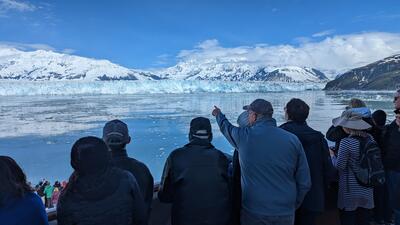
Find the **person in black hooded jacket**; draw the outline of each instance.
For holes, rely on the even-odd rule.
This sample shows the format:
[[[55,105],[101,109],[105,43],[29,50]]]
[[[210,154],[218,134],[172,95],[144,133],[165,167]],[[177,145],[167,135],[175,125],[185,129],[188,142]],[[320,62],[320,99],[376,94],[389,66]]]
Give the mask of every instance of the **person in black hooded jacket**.
[[[58,225],[142,225],[146,224],[145,204],[136,180],[133,175],[128,172],[111,166],[111,156],[106,145],[101,139],[94,137],[84,137],[75,142],[71,151],[71,164],[74,170],[70,178],[67,186],[62,192],[59,199],[57,207],[57,217]]]
[[[309,114],[309,106],[303,101],[299,99],[293,98],[287,104],[285,108],[286,114],[286,118],[288,121],[280,126],[281,128],[294,134],[298,137],[303,146],[307,159],[310,171],[312,187],[305,197],[304,201],[296,212],[295,225],[314,225],[317,216],[325,210],[325,190],[330,179],[334,178],[335,171],[330,158],[328,145],[322,133],[313,129],[307,125],[306,120]]]
[[[183,147],[175,150],[170,153],[165,165],[158,196],[161,202],[172,203],[172,225],[229,225],[231,217],[231,205],[229,189],[228,166],[229,162],[226,156],[211,144],[212,137],[211,126],[209,119],[201,117],[197,117],[190,122],[189,143]]]

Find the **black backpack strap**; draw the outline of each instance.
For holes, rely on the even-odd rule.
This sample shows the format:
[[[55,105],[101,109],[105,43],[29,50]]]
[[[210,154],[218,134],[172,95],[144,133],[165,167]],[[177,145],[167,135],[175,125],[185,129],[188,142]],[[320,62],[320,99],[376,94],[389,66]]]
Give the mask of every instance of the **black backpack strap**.
[[[358,136],[352,135],[350,137],[355,139],[359,141],[360,145],[360,157],[361,155],[361,151],[363,150],[370,139],[370,137],[369,136],[365,137]]]

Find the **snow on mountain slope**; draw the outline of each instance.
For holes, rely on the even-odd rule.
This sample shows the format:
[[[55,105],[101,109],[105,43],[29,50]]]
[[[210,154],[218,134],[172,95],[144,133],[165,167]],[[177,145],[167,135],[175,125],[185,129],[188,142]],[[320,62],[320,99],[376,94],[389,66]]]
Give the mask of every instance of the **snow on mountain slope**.
[[[144,80],[157,79],[157,77],[149,73],[137,71],[125,68],[116,64],[114,64],[107,60],[99,60],[65,54],[57,53],[50,51],[41,50],[26,52],[10,48],[0,48],[0,79],[27,80]]]
[[[291,82],[327,82],[328,78],[321,72],[312,68],[292,66],[276,67],[260,66],[238,62],[223,62],[213,61],[201,64],[189,61],[190,62],[180,62],[175,66],[161,70],[156,72],[159,76],[166,79],[181,80],[211,80],[234,81],[268,81]]]
[[[275,67],[261,66],[255,64],[243,62],[240,58],[223,61],[219,59],[211,59],[204,62],[200,62],[193,60],[180,61],[177,65],[167,68],[151,72],[140,71],[130,69],[114,64],[107,60],[99,60],[48,51],[41,50],[26,52],[10,48],[0,48],[0,79],[5,80],[29,80],[33,81],[46,80],[86,80],[90,81],[99,80],[103,81],[110,80],[158,80],[162,79],[181,80],[199,80],[222,81],[250,81],[299,83],[306,82],[312,82],[323,83],[328,81],[325,75],[321,72],[313,68],[290,66]]]
[[[327,90],[352,90],[350,89],[359,90],[392,90],[400,88],[400,54],[395,55],[391,56],[383,59],[358,68],[353,69],[339,76],[334,80],[328,82],[325,88]]]

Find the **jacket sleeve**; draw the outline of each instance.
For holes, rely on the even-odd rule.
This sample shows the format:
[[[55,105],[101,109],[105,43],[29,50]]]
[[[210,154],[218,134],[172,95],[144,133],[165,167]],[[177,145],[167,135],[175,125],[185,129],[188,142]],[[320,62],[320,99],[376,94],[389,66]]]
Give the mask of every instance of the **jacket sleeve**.
[[[235,149],[239,150],[238,146],[239,146],[241,139],[242,138],[243,138],[247,128],[240,128],[235,126],[230,123],[224,114],[220,113],[216,116],[216,117],[220,130],[225,137],[228,141]]]
[[[133,175],[129,174],[128,173],[132,188],[133,204],[132,212],[133,220],[133,224],[144,225],[148,224],[147,223],[147,214],[145,206],[146,206],[145,202],[138,184],[136,180]]]
[[[326,138],[330,141],[334,142],[338,142],[342,139],[348,136],[343,130],[341,127],[337,127],[331,126],[328,130],[326,134]]]
[[[324,178],[326,182],[327,185],[328,183],[329,185],[330,181],[337,180],[337,172],[335,168],[332,163],[331,157],[329,151],[329,147],[327,142],[323,136],[322,137],[322,155],[324,174]]]
[[[71,225],[76,224],[73,220],[73,216],[71,212],[68,212],[68,210],[66,210],[66,204],[67,204],[64,199],[64,195],[61,195],[57,204],[57,224],[60,225]]]
[[[173,200],[174,195],[173,191],[172,182],[172,171],[171,167],[172,165],[171,158],[171,154],[167,159],[164,168],[163,173],[160,184],[160,188],[158,193],[158,197],[161,202],[171,203]]]
[[[297,146],[298,152],[298,159],[297,166],[295,174],[296,184],[297,190],[296,205],[296,209],[300,206],[303,201],[305,196],[310,189],[311,187],[311,181],[310,172],[306,156],[300,141],[299,140]]]
[[[146,205],[147,203],[147,222],[150,217],[152,201],[153,200],[154,188],[154,181],[153,177],[148,169],[147,168],[149,176],[148,177],[148,189],[146,193],[146,196],[144,196]]]
[[[44,225],[48,225],[48,220],[46,212],[42,201],[40,197],[35,194],[34,193],[35,197],[33,204],[29,207],[33,207],[32,208],[35,213],[34,212],[37,221],[39,222],[38,224]]]

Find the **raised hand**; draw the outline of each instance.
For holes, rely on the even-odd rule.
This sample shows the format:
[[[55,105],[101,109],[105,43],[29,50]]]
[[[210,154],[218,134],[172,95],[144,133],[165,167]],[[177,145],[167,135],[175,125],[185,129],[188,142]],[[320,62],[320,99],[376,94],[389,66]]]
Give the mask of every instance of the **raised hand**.
[[[215,116],[216,116],[220,113],[221,113],[220,107],[219,109],[217,106],[214,106],[214,108],[212,112],[212,115]]]

